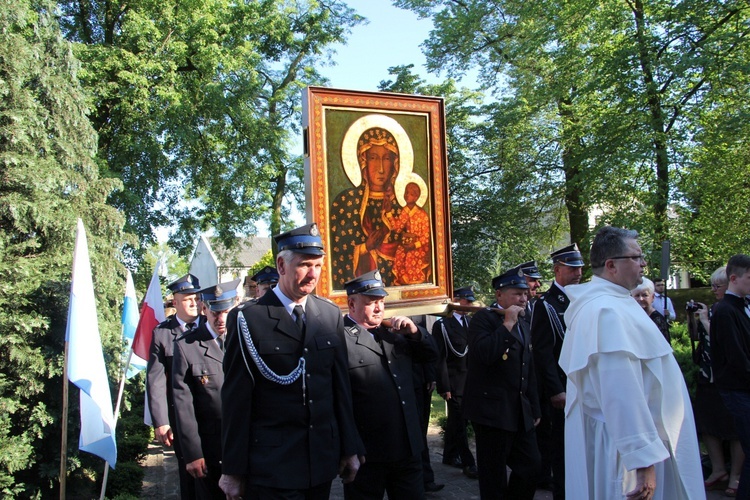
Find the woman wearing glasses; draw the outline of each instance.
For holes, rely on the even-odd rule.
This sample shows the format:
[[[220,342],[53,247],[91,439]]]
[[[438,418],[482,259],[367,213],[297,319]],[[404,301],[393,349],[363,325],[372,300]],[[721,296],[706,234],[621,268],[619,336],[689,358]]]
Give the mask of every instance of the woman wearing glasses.
[[[744,459],[744,454],[740,445],[731,414],[727,410],[713,381],[710,348],[710,317],[714,307],[723,298],[727,288],[726,267],[721,266],[710,277],[712,290],[717,302],[709,310],[705,304],[695,302],[688,314],[688,324],[692,341],[697,341],[698,345],[694,352],[693,360],[699,367],[694,408],[697,430],[707,449],[712,468],[712,472],[704,482],[706,489],[712,490],[725,488],[726,496],[735,496]],[[729,441],[731,457],[731,470],[727,473],[724,449],[724,441]]]

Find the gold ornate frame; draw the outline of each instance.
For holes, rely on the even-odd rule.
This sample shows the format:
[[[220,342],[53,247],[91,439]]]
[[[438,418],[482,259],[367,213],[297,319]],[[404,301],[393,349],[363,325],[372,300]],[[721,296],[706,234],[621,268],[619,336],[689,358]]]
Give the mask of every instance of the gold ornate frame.
[[[323,271],[317,289],[318,294],[329,298],[342,308],[346,309],[346,293],[341,285],[340,272],[334,280],[331,261],[342,253],[332,237],[331,201],[346,190],[356,190],[363,177],[356,155],[357,141],[362,131],[375,127],[384,128],[394,136],[399,152],[393,187],[399,210],[405,210],[404,189],[412,181],[420,187],[420,195],[416,204],[429,216],[430,234],[430,248],[425,257],[425,275],[429,276],[424,283],[387,286],[388,315],[401,312],[413,315],[444,311],[451,294],[452,270],[450,251],[450,224],[445,136],[445,111],[443,98],[387,93],[376,93],[316,87],[308,87],[303,94],[303,117],[305,162],[306,212],[307,222],[317,222],[327,252]],[[394,267],[399,259],[392,259]]]

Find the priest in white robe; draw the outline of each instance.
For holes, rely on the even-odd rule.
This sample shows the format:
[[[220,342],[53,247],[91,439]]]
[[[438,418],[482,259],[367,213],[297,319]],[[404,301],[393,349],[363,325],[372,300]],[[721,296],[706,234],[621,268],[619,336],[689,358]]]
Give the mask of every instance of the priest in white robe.
[[[654,323],[630,295],[630,290],[641,283],[646,262],[636,239],[637,232],[606,226],[597,233],[592,246],[590,260],[594,276],[590,283],[565,287],[571,302],[566,312],[567,331],[558,362],[568,378],[565,427],[566,497],[572,499],[705,499],[699,449],[691,406],[683,376],[668,344]]]

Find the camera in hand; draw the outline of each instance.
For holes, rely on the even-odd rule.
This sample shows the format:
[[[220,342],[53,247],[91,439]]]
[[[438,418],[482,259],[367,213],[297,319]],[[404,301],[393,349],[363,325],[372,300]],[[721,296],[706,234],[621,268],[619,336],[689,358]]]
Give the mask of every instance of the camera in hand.
[[[691,300],[687,302],[686,307],[686,311],[690,313],[694,313],[703,308],[700,304],[695,303],[695,301],[691,299]]]

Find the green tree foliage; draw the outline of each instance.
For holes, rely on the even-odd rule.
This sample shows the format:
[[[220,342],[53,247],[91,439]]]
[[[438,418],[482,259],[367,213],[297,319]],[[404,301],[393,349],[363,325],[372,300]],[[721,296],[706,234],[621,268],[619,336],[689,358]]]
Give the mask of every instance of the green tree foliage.
[[[329,57],[327,46],[344,40],[351,27],[363,20],[339,0],[266,0],[246,2],[223,0],[154,1],[148,0],[62,0],[63,23],[67,37],[76,43],[76,52],[85,66],[81,78],[91,97],[91,120],[99,136],[99,166],[103,176],[121,179],[126,189],[112,194],[110,202],[127,216],[126,230],[136,233],[143,243],[153,241],[152,229],[158,226],[176,227],[169,244],[185,255],[192,249],[198,232],[213,228],[225,247],[230,248],[240,234],[253,234],[256,220],[266,220],[273,234],[281,231],[293,203],[302,203],[302,155],[292,152],[293,133],[299,132],[301,88],[324,82],[313,66]]]
[[[105,202],[108,195],[121,184],[116,180],[100,178],[94,161],[96,136],[85,115],[85,97],[75,77],[79,67],[54,17],[55,4],[45,0],[1,0],[0,5],[0,201],[0,387],[0,490],[3,496],[49,494],[59,472],[63,347],[64,343],[76,221],[80,216],[86,226],[98,302],[99,324],[108,359],[120,359],[115,353],[121,347],[118,310],[125,282],[111,278],[123,275],[116,248],[124,243],[122,234],[123,218]],[[77,457],[78,427],[77,394],[71,390],[69,470],[77,469],[82,458]]]
[[[522,175],[519,169],[506,169],[499,166],[519,159],[508,155],[519,155],[522,147],[514,142],[515,138],[503,136],[492,121],[497,104],[482,105],[482,93],[458,87],[454,80],[449,79],[440,84],[428,84],[412,72],[413,65],[390,68],[390,72],[396,79],[380,82],[380,90],[405,93],[442,96],[445,100],[451,218],[452,255],[454,270],[454,281],[457,285],[474,284],[477,291],[483,290],[490,295],[490,278],[526,259],[543,258],[539,249],[552,246],[559,237],[560,230],[550,231],[550,227],[538,223],[539,219],[545,217],[551,207],[534,206],[533,179]],[[491,148],[485,143],[488,138],[493,138]]]
[[[272,249],[267,252],[261,257],[259,261],[250,268],[247,273],[247,276],[252,276],[256,273],[260,271],[267,266],[275,268],[276,264]]]
[[[530,196],[534,207],[550,209],[551,218],[543,222],[557,225],[557,214],[563,214],[573,240],[588,246],[588,215],[596,209],[603,213],[598,222],[628,226],[643,231],[646,251],[655,251],[662,240],[679,234],[667,210],[676,204],[684,204],[682,176],[689,176],[690,168],[717,153],[695,154],[710,145],[726,144],[727,136],[717,136],[704,128],[713,126],[709,116],[718,104],[735,115],[747,114],[747,35],[750,30],[750,8],[745,1],[670,1],[645,3],[639,0],[597,2],[546,0],[531,2],[512,0],[398,0],[393,3],[433,19],[435,27],[425,45],[429,69],[459,76],[471,67],[478,67],[483,86],[497,101],[487,120],[496,128],[483,138],[486,152],[498,169],[516,170],[519,183],[529,178],[532,190],[520,189],[521,197]],[[677,238],[681,245],[673,247],[679,259],[687,263],[694,251],[694,240]],[[690,192],[686,209],[696,211],[702,197],[700,192]],[[735,194],[729,204],[746,207],[748,196]],[[733,132],[730,143],[742,150],[743,140]],[[712,119],[721,121],[725,115],[714,114]],[[724,146],[725,153],[736,154]]]
[[[747,253],[750,246],[750,233],[747,229],[747,222],[750,215],[750,119],[750,110],[747,105],[739,105],[750,93],[750,79],[744,70],[728,66],[717,84],[710,100],[701,108],[695,141],[699,146],[686,151],[686,167],[678,179],[679,191],[683,197],[678,212],[678,228],[673,238],[677,247],[684,250],[682,257],[684,261],[692,263],[691,271],[706,280],[717,267],[725,265],[729,256],[738,253]],[[750,61],[750,47],[746,44],[738,50],[737,61]]]

